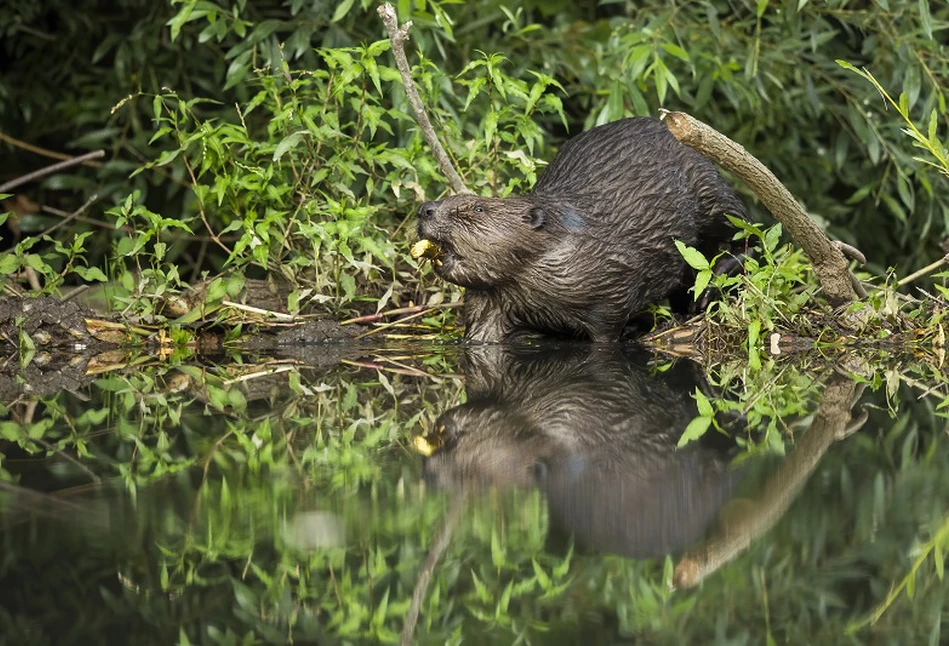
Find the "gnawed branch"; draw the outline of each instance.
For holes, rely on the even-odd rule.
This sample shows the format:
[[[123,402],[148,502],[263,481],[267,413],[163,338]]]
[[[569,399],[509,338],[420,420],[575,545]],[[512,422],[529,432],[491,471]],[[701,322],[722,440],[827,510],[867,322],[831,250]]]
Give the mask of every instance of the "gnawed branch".
[[[400,73],[407,97],[413,109],[424,138],[431,149],[448,181],[452,191],[457,194],[471,193],[455,168],[437,136],[426,112],[411,74],[411,70],[404,51],[404,43],[408,37],[408,32],[412,25],[410,21],[399,27],[395,10],[391,4],[385,3],[377,9],[389,36],[395,61]]]
[[[830,240],[772,172],[740,145],[707,125],[685,113],[662,111],[660,117],[678,140],[705,155],[734,174],[752,189],[765,206],[784,227],[810,258],[823,290],[832,306],[842,306],[866,295],[862,287],[851,274],[842,248]]]

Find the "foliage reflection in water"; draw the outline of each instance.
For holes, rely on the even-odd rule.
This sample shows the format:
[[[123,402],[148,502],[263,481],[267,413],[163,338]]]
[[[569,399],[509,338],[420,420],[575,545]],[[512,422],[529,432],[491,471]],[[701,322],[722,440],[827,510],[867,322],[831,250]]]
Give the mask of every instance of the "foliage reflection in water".
[[[161,643],[513,642],[548,643],[642,639],[654,643],[841,642],[904,643],[939,643],[946,591],[941,568],[947,541],[949,461],[945,420],[925,401],[873,392],[852,410],[860,390],[852,380],[833,375],[808,393],[821,404],[796,420],[776,420],[790,438],[785,452],[760,448],[764,431],[747,427],[749,399],[709,386],[701,369],[686,361],[664,363],[634,347],[568,344],[514,348],[341,350],[307,366],[286,359],[251,369],[190,367],[101,378],[85,392],[8,405],[2,424],[0,628],[6,643],[128,642]],[[726,403],[700,439],[677,448],[681,435],[703,411],[695,399]],[[900,593],[872,627],[861,625],[896,582]]]

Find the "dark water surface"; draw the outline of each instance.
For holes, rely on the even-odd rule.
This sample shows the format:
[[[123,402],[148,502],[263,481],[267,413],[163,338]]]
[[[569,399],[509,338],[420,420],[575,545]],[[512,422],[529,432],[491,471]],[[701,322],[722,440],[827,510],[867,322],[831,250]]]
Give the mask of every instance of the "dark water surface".
[[[289,359],[106,371],[89,386],[39,399],[24,393],[0,411],[0,636],[3,644],[373,643],[694,644],[946,644],[947,590],[941,567],[949,541],[949,436],[936,400],[891,378],[866,391],[838,373],[809,377],[788,367],[772,370],[758,387],[710,386],[701,368],[683,360],[672,362],[630,347],[578,345],[519,348],[334,349],[309,362]],[[873,625],[863,625],[892,591],[899,592]],[[708,431],[699,439],[676,448],[685,428]]]

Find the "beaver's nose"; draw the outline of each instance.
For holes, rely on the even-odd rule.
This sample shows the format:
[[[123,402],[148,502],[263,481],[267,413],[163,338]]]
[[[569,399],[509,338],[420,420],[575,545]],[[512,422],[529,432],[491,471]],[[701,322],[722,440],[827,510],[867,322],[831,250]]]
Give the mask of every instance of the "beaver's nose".
[[[430,218],[434,216],[437,210],[438,203],[433,201],[431,202],[427,202],[421,205],[418,210],[418,215],[419,219],[426,219]]]

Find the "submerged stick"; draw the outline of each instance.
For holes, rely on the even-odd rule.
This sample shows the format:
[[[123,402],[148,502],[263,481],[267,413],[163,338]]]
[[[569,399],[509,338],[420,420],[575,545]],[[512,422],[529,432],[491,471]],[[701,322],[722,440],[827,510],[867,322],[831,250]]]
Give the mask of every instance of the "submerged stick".
[[[471,193],[458,173],[435,133],[421,100],[404,51],[404,43],[408,37],[408,32],[412,25],[411,20],[399,28],[395,10],[391,4],[385,3],[377,9],[389,36],[395,61],[400,73],[407,97],[413,109],[424,138],[434,154],[454,193],[459,194],[467,194]]]
[[[733,173],[752,189],[766,207],[783,225],[810,258],[828,300],[834,307],[853,302],[858,297],[846,258],[840,248],[832,242],[769,169],[737,143],[700,121],[685,113],[663,111],[660,117],[672,133],[679,141],[705,155]]]
[[[815,414],[811,425],[792,452],[765,482],[758,497],[748,501],[730,518],[724,519],[719,527],[701,544],[687,552],[674,567],[673,584],[678,588],[691,588],[746,550],[753,541],[772,528],[783,516],[804,486],[827,450],[834,442],[845,438],[857,430],[867,418],[866,412],[853,419],[851,411],[862,390],[852,379],[835,374],[825,388],[822,402]]]
[[[450,543],[453,534],[459,522],[468,510],[467,495],[463,493],[458,499],[453,500],[441,527],[432,544],[424,562],[421,566],[400,637],[400,645],[407,646],[414,643],[414,634],[423,602],[436,566]]]

